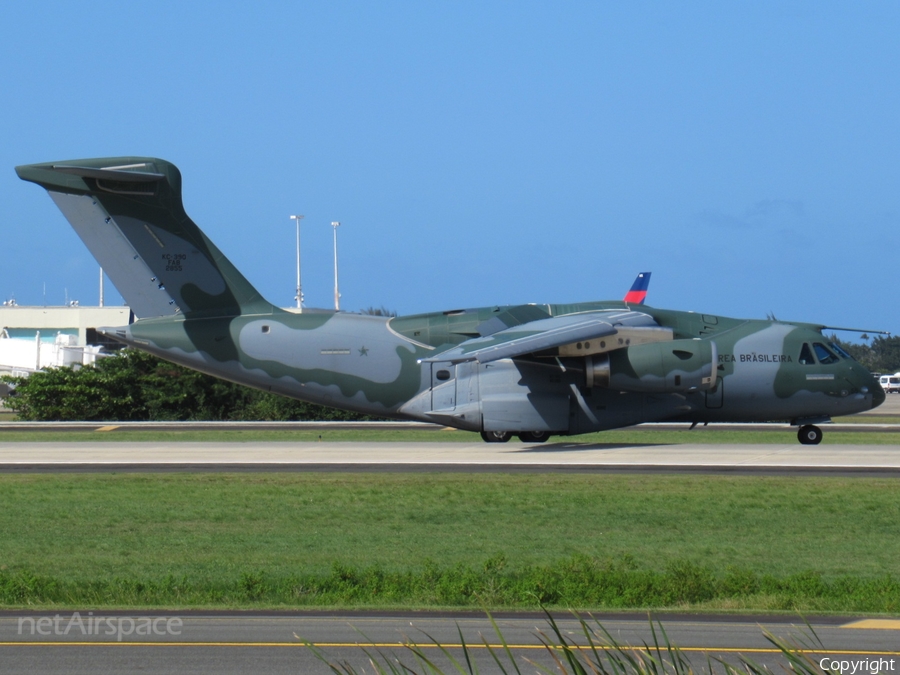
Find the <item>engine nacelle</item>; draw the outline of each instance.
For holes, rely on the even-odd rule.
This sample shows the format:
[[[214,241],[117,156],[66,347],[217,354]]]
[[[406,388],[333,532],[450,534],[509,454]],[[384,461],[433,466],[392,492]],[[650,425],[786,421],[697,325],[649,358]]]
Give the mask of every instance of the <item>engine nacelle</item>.
[[[603,354],[586,357],[585,362],[586,384],[588,388],[601,387],[620,391],[654,393],[683,393],[710,389],[715,386],[718,357],[716,343],[710,340],[682,339],[673,341],[636,345]]]

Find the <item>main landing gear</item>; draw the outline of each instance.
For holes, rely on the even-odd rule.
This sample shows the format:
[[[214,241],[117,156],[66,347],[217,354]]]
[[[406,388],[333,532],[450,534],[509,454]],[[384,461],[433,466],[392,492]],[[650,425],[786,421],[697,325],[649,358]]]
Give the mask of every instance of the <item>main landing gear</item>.
[[[504,443],[510,440],[512,433],[503,431],[482,431],[481,436],[484,441],[490,443]]]
[[[823,433],[820,428],[814,425],[805,425],[800,427],[798,434],[798,439],[801,444],[808,445],[816,445],[820,443],[823,437]]]
[[[533,431],[531,432],[521,432],[517,434],[518,438],[525,443],[542,443],[547,441],[551,434],[547,431]],[[513,432],[501,431],[482,431],[481,436],[484,441],[490,443],[505,443],[513,436]]]

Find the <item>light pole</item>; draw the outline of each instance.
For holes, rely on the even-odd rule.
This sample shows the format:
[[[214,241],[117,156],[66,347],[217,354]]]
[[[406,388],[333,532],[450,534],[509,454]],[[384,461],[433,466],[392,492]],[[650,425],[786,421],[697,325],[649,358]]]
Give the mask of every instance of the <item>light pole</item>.
[[[297,279],[296,286],[296,294],[295,296],[298,313],[302,313],[302,303],[303,299],[301,283],[300,260],[300,221],[305,217],[302,215],[291,215],[290,218],[296,221],[296,275]]]
[[[339,312],[339,302],[340,296],[338,282],[338,268],[337,245],[337,241],[336,237],[337,229],[340,225],[340,222],[332,220],[331,225],[333,228],[334,252],[334,294],[335,310]]]

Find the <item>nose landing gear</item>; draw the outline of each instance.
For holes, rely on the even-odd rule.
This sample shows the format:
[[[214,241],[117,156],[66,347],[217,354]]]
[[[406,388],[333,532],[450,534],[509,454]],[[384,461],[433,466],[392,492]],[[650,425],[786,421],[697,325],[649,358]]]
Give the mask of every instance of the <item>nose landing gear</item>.
[[[800,427],[798,434],[798,439],[801,444],[808,445],[816,445],[820,443],[823,437],[823,433],[820,428],[814,425],[805,425]]]

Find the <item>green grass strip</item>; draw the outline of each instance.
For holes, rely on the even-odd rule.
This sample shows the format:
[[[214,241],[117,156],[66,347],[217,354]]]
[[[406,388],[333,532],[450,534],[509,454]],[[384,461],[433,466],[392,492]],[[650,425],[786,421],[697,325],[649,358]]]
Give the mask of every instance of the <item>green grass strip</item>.
[[[540,604],[591,609],[665,607],[821,611],[894,612],[900,610],[900,493],[895,480],[867,478],[631,475],[385,474],[153,474],[45,475],[0,475],[0,604],[7,606],[246,606],[427,607],[446,606],[535,608]]]

